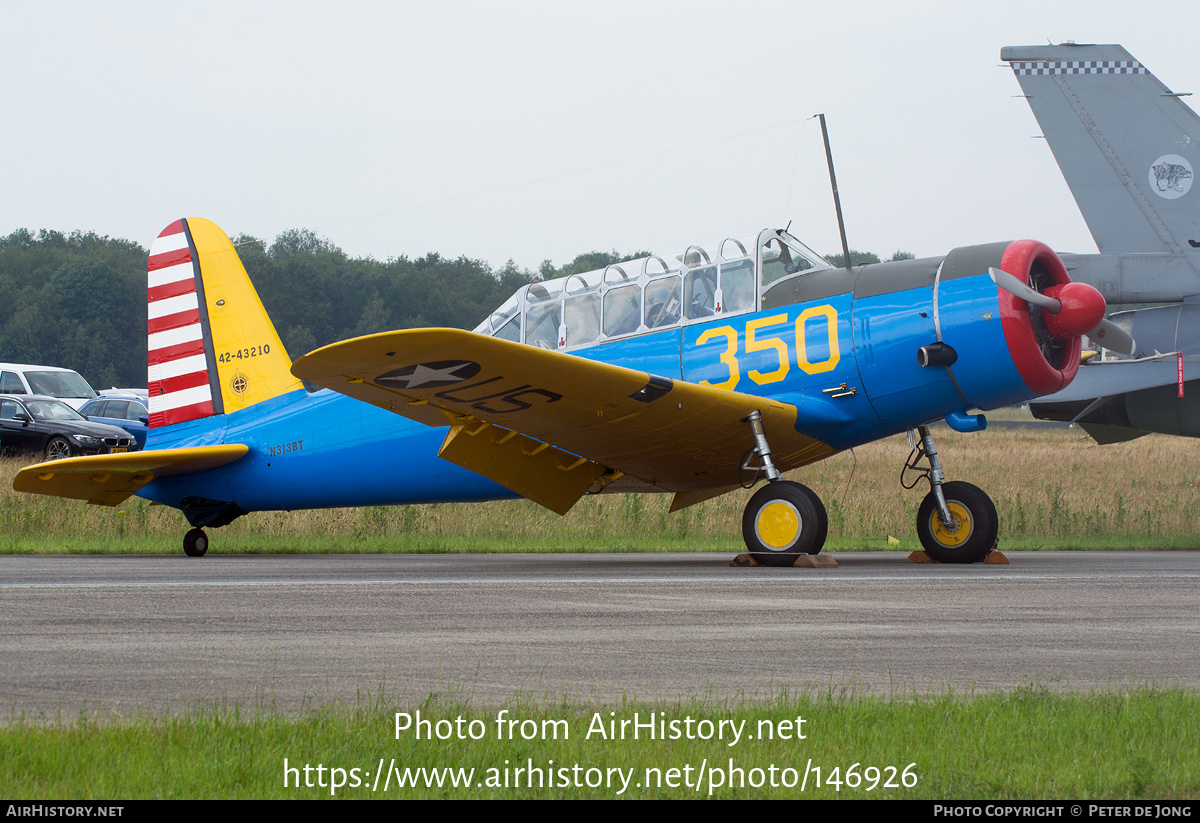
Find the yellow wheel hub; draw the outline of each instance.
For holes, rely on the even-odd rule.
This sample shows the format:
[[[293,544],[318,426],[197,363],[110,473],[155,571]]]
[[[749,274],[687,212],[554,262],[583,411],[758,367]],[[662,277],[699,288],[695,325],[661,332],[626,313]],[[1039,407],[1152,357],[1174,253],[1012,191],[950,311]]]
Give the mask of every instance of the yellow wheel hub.
[[[958,527],[952,531],[945,525],[935,508],[930,517],[930,531],[933,538],[940,544],[949,548],[957,548],[963,545],[970,537],[973,531],[973,525],[971,513],[962,503],[952,500],[947,500],[947,507]]]
[[[799,537],[802,529],[801,519],[795,507],[786,501],[776,500],[759,509],[755,524],[758,537],[766,547],[774,551],[782,551],[793,545]]]

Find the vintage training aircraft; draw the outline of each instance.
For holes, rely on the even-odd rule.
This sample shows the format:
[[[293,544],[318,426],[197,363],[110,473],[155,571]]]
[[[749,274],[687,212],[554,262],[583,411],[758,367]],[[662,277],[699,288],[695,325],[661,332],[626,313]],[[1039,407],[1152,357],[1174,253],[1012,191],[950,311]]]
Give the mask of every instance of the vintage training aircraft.
[[[1094,288],[1071,282],[1060,260],[1045,244],[1027,240],[959,248],[944,256],[836,270],[784,230],[769,230],[523,287],[473,332],[445,329],[394,331],[347,340],[290,361],[227,235],[207,219],[187,218],[168,225],[152,247],[148,267],[150,433],[145,451],[45,462],[20,471],[15,489],[115,505],[133,494],[182,510],[192,527],[183,541],[188,555],[204,555],[209,543],[204,532],[252,511],[525,497],[562,514],[587,493],[671,492],[673,511],[767,478],[743,512],[743,534],[749,550],[764,564],[785,565],[821,549],[827,530],[826,510],[815,493],[780,473],[893,433],[915,430],[915,459],[932,485],[916,518],[921,543],[936,560],[954,562],[980,561],[996,544],[998,521],[991,499],[970,483],[945,481],[926,423],[943,419],[961,432],[984,428],[983,416],[966,412],[1012,404],[1068,386],[1079,364],[1080,336],[1103,322],[1105,301]],[[310,393],[300,379],[326,387]]]
[[[1005,47],[1000,55],[1012,68],[1101,254],[1060,256],[1073,278],[1096,286],[1110,303],[1146,303],[1154,306],[1115,314],[1112,320],[1137,340],[1137,357],[1089,361],[1069,388],[1030,404],[1035,417],[1056,420],[1076,420],[1100,444],[1129,440],[1153,432],[1200,437],[1200,202],[1192,191],[1200,148],[1200,117],[1120,45],[1062,45]]]

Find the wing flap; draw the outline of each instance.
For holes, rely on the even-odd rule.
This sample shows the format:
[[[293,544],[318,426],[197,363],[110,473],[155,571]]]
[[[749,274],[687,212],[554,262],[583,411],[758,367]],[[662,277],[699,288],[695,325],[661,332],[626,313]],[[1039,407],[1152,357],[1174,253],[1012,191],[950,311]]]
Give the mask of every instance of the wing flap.
[[[451,426],[439,454],[442,458],[489,478],[559,514],[565,514],[583,494],[587,492],[606,471],[604,466],[525,435],[484,422],[474,422]]]
[[[17,491],[84,500],[94,504],[116,506],[156,478],[190,473],[218,467],[230,463],[246,454],[250,448],[242,443],[212,446],[140,451],[131,453],[87,456],[40,463],[21,469],[13,480],[13,488]]]
[[[483,421],[544,442],[602,468],[633,476],[662,490],[676,492],[738,486],[742,461],[754,442],[744,418],[755,409],[761,412],[777,466],[783,471],[823,458],[835,449],[796,431],[797,407],[764,398],[656,376],[630,369],[459,330],[432,329],[396,331],[358,338],[322,348],[299,359],[293,366],[294,375],[434,427]],[[510,453],[487,471],[464,465],[501,483],[499,464],[518,460]]]

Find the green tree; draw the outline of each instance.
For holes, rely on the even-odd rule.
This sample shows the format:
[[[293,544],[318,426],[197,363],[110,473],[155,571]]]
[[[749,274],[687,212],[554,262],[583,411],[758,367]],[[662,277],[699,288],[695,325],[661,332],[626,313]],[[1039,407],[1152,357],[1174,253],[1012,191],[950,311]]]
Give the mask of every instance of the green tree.
[[[294,357],[342,339],[397,328],[436,326],[474,328],[518,289],[536,277],[510,260],[497,270],[485,262],[464,257],[450,259],[433,252],[419,258],[351,258],[330,241],[310,229],[284,230],[270,243],[246,234],[234,235],[232,243],[289,353]],[[144,386],[146,375],[146,268],[148,252],[135,242],[79,231],[19,229],[0,239],[0,359],[76,368],[95,386]],[[560,268],[546,260],[536,275],[543,279],[603,268],[611,263],[646,255],[596,251],[582,254]]]
[[[552,279],[578,273],[600,270],[610,265],[649,256],[650,252],[642,251],[626,254],[613,250],[608,252],[594,251],[578,255],[570,262],[554,269],[552,262],[548,260],[543,261],[539,271],[539,279],[544,280]]]
[[[861,251],[854,249],[850,249],[851,263],[854,266],[858,266],[881,262],[880,258],[874,253]],[[824,255],[824,259],[834,266],[839,268],[844,267],[845,262],[844,254],[838,253],[830,255]]]
[[[316,254],[333,252],[340,255],[343,251],[327,239],[320,237],[314,230],[297,228],[281,232],[269,249],[269,253],[274,257],[291,254]]]
[[[117,385],[139,385],[144,382],[146,358],[146,340],[144,333],[135,338],[129,323],[114,322],[116,318],[129,317],[137,306],[144,318],[145,307],[145,279],[130,272],[118,272],[103,262],[82,257],[69,260],[52,275],[48,283],[51,324],[58,330],[48,358],[39,362],[74,368],[101,388]]]
[[[19,229],[0,240],[0,359],[73,368],[95,385],[144,386],[146,375],[146,250],[132,241],[108,238],[91,232]]]

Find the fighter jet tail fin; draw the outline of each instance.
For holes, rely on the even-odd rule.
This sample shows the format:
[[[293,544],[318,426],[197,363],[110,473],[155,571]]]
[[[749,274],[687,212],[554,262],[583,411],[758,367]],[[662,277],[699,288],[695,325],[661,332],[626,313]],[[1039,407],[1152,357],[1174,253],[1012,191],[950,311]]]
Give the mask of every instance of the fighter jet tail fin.
[[[1200,168],[1200,117],[1120,45],[1062,45],[1052,46],[1023,46],[1002,48],[1001,59],[1009,62],[1101,253],[1179,253],[1200,248],[1200,191],[1193,192],[1194,176]]]

